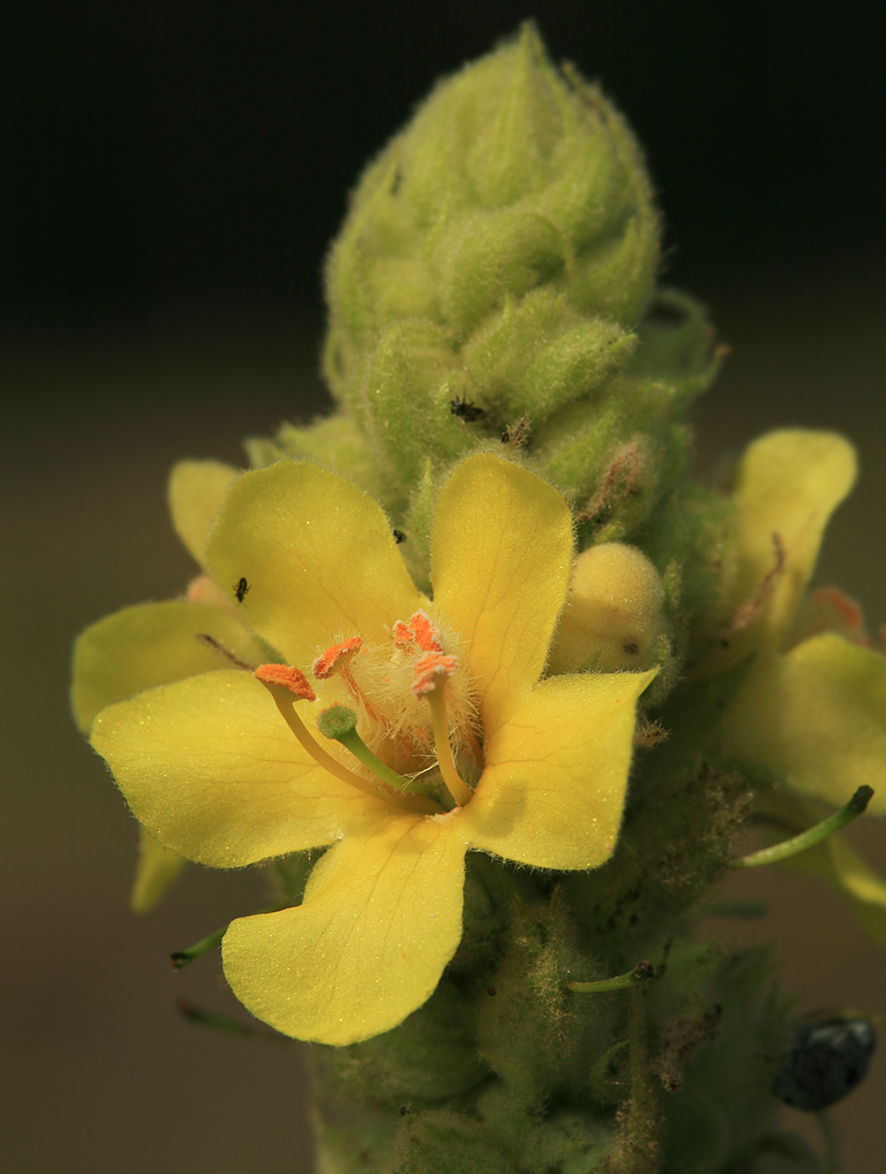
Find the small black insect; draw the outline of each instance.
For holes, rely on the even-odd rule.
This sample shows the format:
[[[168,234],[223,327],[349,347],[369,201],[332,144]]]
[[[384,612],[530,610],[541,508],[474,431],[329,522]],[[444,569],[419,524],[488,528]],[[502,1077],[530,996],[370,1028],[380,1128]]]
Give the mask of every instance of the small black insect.
[[[238,602],[242,603],[246,595],[249,591],[250,587],[245,577],[241,577],[233,589]]]
[[[405,533],[398,529],[393,529],[392,534],[397,544],[401,544],[405,541],[406,537]]]
[[[863,1018],[835,1018],[804,1025],[796,1032],[790,1048],[773,1082],[772,1091],[782,1101],[798,1109],[811,1112],[822,1110],[842,1099],[858,1085],[867,1073],[871,1057],[876,1047],[876,1036],[872,1024]]]
[[[467,402],[464,396],[461,399],[457,398],[450,400],[450,410],[453,415],[468,422],[474,422],[485,417],[486,413],[485,410],[476,405]]]

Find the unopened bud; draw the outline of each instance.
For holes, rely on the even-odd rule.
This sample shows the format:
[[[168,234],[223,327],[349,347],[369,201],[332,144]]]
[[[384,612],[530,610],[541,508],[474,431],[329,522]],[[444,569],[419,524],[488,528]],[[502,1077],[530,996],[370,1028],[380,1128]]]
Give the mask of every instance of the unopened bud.
[[[557,630],[552,649],[549,671],[554,674],[590,669],[605,672],[648,669],[657,659],[664,630],[664,592],[661,580],[654,566],[639,549],[615,542],[591,547],[577,558],[572,577],[571,593]]]

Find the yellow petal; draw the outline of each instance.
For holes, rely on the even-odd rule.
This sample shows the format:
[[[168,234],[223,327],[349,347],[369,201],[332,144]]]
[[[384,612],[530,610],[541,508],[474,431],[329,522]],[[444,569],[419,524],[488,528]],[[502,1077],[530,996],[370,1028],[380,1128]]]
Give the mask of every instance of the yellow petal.
[[[201,461],[180,461],[172,468],[168,489],[168,499],[174,528],[187,550],[201,567],[206,568],[205,552],[210,532],[226,495],[234,481],[241,475],[241,471],[223,463],[211,460]]]
[[[829,632],[802,642],[783,655],[764,659],[752,669],[723,717],[723,738],[727,753],[763,766],[782,783],[807,796],[823,799],[839,807],[846,803],[858,786],[871,785],[876,793],[868,809],[871,813],[886,814],[886,658]]]
[[[249,663],[258,663],[262,658],[261,650],[254,638],[236,617],[201,603],[171,601],[128,607],[87,628],[76,640],[73,664],[72,705],[78,726],[86,733],[98,711],[109,705],[133,696],[145,689],[229,666],[222,655],[197,638],[208,633],[223,648]]]
[[[366,641],[388,641],[394,623],[428,604],[407,573],[387,521],[378,503],[344,479],[311,464],[286,461],[243,475],[232,488],[210,539],[207,556],[214,578],[235,597],[236,584],[245,579],[248,589],[238,607],[245,619],[292,663],[304,667],[338,637],[358,634]]]
[[[584,869],[596,867],[608,859],[614,849],[621,822],[631,762],[636,700],[656,674],[652,671],[643,673],[589,674],[549,678],[521,700],[506,724],[490,736],[486,745],[487,765],[471,802],[460,811],[466,835],[473,846],[514,861],[548,869]]]
[[[382,803],[329,774],[311,759],[292,735],[265,688],[243,671],[222,671],[195,677],[139,694],[135,699],[104,709],[94,723],[91,740],[96,750],[106,759],[135,816],[159,842],[189,859],[215,867],[236,867],[307,848],[327,845],[383,807]]]
[[[566,596],[572,553],[571,517],[564,498],[546,482],[516,464],[486,453],[469,458],[458,466],[441,491],[434,516],[432,546],[432,575],[435,611],[458,631],[467,646],[472,674],[478,683],[484,727],[495,727],[503,722],[515,698],[533,686],[541,674],[556,621]]]
[[[184,858],[165,848],[154,839],[144,828],[139,828],[139,853],[133,890],[131,896],[131,907],[135,913],[145,913],[153,909],[180,875],[186,863]]]
[[[291,1037],[334,1045],[345,1045],[380,1034],[396,1026],[430,997],[461,938],[464,850],[454,813],[438,819],[404,815],[386,819],[327,851],[312,872],[301,907],[233,921],[223,940],[224,973],[235,994],[253,1014]]]
[[[814,569],[823,533],[831,514],[852,488],[857,470],[855,452],[850,443],[837,434],[799,430],[786,430],[769,433],[752,444],[741,462],[735,494],[738,516],[738,560],[728,592],[731,605],[736,608],[755,598],[776,563],[775,534],[784,553],[784,568],[775,578],[761,618],[762,627],[776,642],[790,626]]]

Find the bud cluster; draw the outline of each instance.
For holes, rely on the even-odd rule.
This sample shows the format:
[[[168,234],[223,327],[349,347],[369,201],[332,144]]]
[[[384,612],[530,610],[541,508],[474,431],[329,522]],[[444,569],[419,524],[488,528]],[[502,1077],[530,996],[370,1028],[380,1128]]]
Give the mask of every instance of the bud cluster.
[[[629,538],[673,492],[685,467],[689,438],[684,422],[687,405],[712,380],[718,359],[704,311],[685,295],[655,288],[660,254],[660,221],[640,149],[626,122],[596,86],[586,83],[570,65],[558,70],[547,57],[533,25],[525,24],[518,37],[440,84],[411,121],[364,173],[326,267],[330,319],[323,366],[340,414],[304,429],[284,425],[275,441],[252,442],[251,455],[256,464],[283,456],[306,457],[348,470],[420,542],[439,480],[469,452],[490,448],[527,461],[566,494],[583,523],[581,543]]]

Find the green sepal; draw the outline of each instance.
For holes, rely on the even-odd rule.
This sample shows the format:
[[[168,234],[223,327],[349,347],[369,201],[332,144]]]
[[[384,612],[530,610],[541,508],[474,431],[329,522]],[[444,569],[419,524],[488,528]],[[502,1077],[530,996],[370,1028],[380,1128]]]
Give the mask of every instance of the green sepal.
[[[488,1070],[478,1057],[473,1044],[472,1023],[464,1015],[459,989],[444,977],[427,1003],[394,1031],[345,1048],[329,1048],[315,1045],[332,1088],[368,1107],[398,1109],[402,1104],[414,1108],[441,1103],[465,1096],[487,1078]]]

